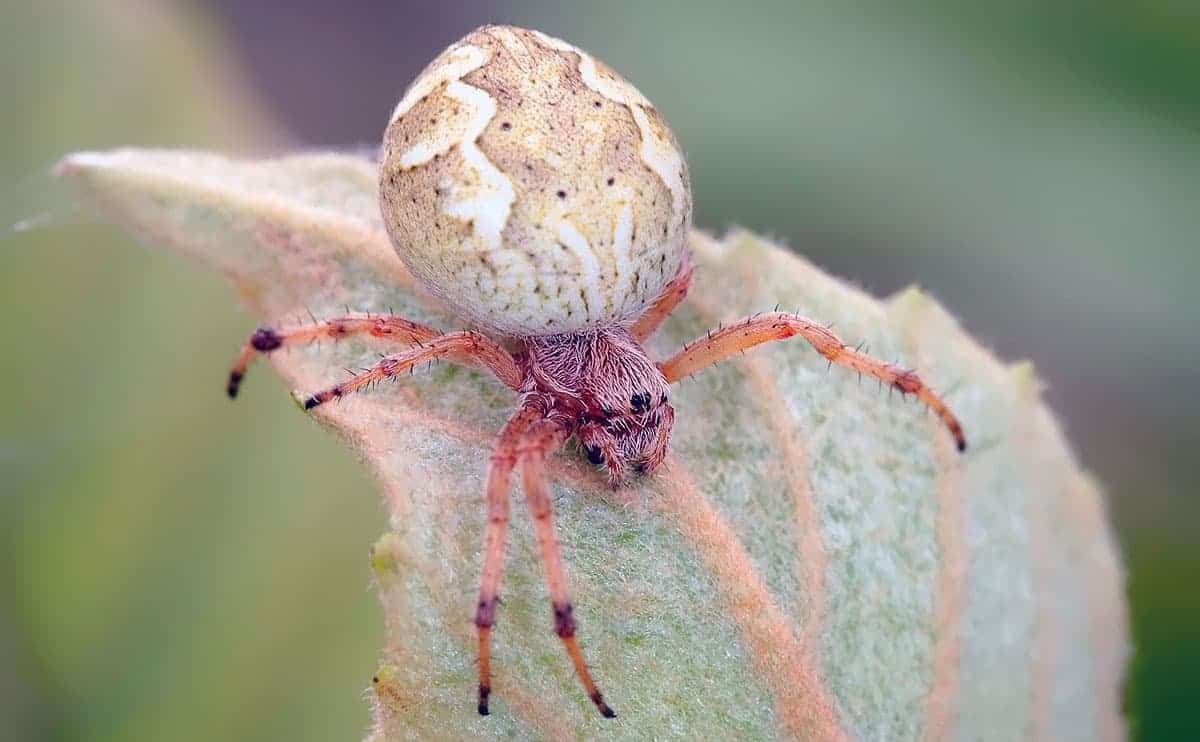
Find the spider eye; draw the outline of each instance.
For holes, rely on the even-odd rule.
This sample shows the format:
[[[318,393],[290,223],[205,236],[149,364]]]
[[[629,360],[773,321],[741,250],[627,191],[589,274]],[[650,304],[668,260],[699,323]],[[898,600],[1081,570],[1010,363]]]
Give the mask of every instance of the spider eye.
[[[639,413],[649,408],[650,402],[650,394],[646,392],[634,394],[631,398],[631,405],[633,413]]]
[[[600,448],[595,445],[585,446],[584,451],[590,463],[594,465],[602,465],[604,462],[604,458]]]

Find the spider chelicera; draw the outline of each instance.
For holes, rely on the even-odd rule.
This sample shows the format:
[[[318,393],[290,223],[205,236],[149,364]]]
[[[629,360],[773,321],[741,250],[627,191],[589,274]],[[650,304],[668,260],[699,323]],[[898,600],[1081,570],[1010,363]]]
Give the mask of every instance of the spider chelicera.
[[[487,471],[483,566],[474,620],[478,631],[478,712],[487,715],[490,692],[490,633],[495,620],[509,515],[510,478],[517,468],[535,530],[553,611],[553,624],[588,695],[604,717],[614,716],[590,675],[576,639],[576,623],[554,524],[544,465],[549,454],[574,436],[591,463],[605,468],[609,482],[616,486],[633,473],[650,474],[664,461],[675,416],[669,386],[683,378],[761,343],[801,336],[826,359],[918,398],[938,415],[962,451],[966,440],[957,418],[914,372],[875,359],[843,343],[829,328],[797,314],[772,311],[727,324],[686,345],[672,357],[655,363],[642,344],[687,296],[693,276],[687,244],[692,202],[687,168],[674,138],[655,109],[636,89],[598,61],[567,43],[527,29],[490,25],[476,30],[440,55],[406,91],[385,133],[379,180],[382,219],[397,253],[417,279],[475,329],[447,333],[395,316],[347,316],[289,329],[261,327],[246,341],[229,374],[228,393],[233,397],[254,356],[317,340],[367,335],[410,346],[351,378],[303,399],[308,410],[436,359],[485,368],[518,395],[518,405],[499,433]]]

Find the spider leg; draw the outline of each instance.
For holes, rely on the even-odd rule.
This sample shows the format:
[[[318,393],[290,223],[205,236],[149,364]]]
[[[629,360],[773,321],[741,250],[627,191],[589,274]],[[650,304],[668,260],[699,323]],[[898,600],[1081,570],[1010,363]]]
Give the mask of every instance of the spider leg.
[[[482,335],[469,331],[461,331],[438,336],[420,346],[400,353],[385,357],[368,370],[353,376],[349,379],[305,398],[303,405],[305,409],[311,409],[332,399],[339,398],[370,384],[388,379],[410,370],[422,363],[444,358],[460,361],[465,358],[483,365],[510,387],[516,389],[521,383],[522,373],[510,354],[498,344]]]
[[[522,484],[528,508],[531,514],[553,609],[555,631],[562,641],[585,691],[602,716],[611,718],[616,715],[606,703],[591,677],[575,636],[576,626],[560,549],[554,530],[553,511],[544,466],[546,455],[567,440],[570,431],[563,425],[547,420],[531,429],[523,438],[518,453],[521,469]]]
[[[487,516],[483,562],[475,620],[478,636],[479,701],[478,712],[482,715],[489,714],[488,699],[491,691],[490,678],[490,631],[494,623],[504,560],[505,543],[509,516],[510,477],[516,462],[517,445],[522,435],[544,415],[540,406],[525,402],[512,414],[499,435],[491,456],[486,485]]]
[[[800,335],[829,361],[875,378],[905,394],[912,393],[937,414],[954,438],[959,452],[966,449],[966,440],[960,423],[941,398],[929,389],[914,371],[875,359],[845,344],[829,329],[800,315],[778,312],[770,312],[745,319],[717,330],[688,344],[673,357],[658,365],[667,380],[671,383],[759,344],[774,340],[781,340]]]
[[[675,276],[667,285],[664,290],[646,310],[637,318],[629,329],[630,333],[639,344],[645,342],[684,299],[690,287],[694,270],[689,257],[684,257]]]
[[[344,337],[369,334],[374,337],[410,345],[426,342],[441,335],[441,331],[394,316],[364,316],[352,315],[318,322],[314,317],[312,323],[288,329],[258,328],[244,343],[230,370],[227,386],[228,395],[232,398],[236,396],[241,382],[250,364],[259,353],[269,353],[278,349],[300,345],[323,339],[337,340]]]

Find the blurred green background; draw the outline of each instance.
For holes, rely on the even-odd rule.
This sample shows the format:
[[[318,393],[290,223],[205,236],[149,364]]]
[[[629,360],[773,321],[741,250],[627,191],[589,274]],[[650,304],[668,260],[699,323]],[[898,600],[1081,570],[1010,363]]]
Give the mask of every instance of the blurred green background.
[[[254,375],[236,406],[222,399],[223,373],[235,347],[255,324],[218,277],[74,213],[46,176],[55,158],[69,150],[127,144],[204,147],[247,154],[372,143],[407,82],[441,48],[476,25],[497,20],[535,26],[588,48],[633,80],[663,110],[689,153],[700,226],[719,230],[735,222],[776,236],[818,263],[881,294],[919,281],[1004,357],[1034,359],[1084,463],[1104,480],[1125,556],[1136,652],[1124,699],[1136,739],[1198,739],[1200,552],[1197,548],[1200,332],[1192,285],[1200,273],[1200,4],[1175,0],[981,3],[916,2],[560,3],[514,0],[460,5],[392,2],[92,0],[7,1],[0,11],[0,74],[6,99],[0,154],[0,214],[4,225],[31,219],[40,226],[0,237],[0,735],[7,739],[358,739],[368,723],[364,688],[381,642],[381,619],[369,585],[365,548],[385,526],[373,485],[341,444],[300,418],[270,374]]]

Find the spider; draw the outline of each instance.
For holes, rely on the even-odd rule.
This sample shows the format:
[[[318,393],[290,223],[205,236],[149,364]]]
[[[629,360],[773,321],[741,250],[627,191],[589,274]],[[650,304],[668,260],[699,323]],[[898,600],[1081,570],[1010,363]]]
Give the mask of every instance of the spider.
[[[488,465],[482,573],[474,621],[478,635],[478,713],[490,713],[490,634],[495,620],[509,515],[510,479],[517,469],[533,523],[553,612],[553,625],[589,698],[604,717],[615,716],[590,674],[576,637],[576,622],[554,524],[544,465],[548,455],[574,437],[591,463],[604,468],[613,487],[635,474],[650,474],[664,461],[675,416],[669,388],[681,379],[759,344],[800,335],[825,359],[917,397],[938,415],[962,451],[966,446],[962,427],[947,406],[914,372],[875,359],[844,344],[829,328],[797,314],[772,311],[727,324],[688,344],[670,358],[655,362],[642,344],[686,297],[694,277],[686,240],[691,220],[691,193],[687,168],[674,136],[648,100],[612,70],[574,46],[532,30],[485,25],[448,48],[408,87],[385,131],[379,178],[381,212],[392,244],[412,274],[472,328],[448,333],[395,316],[350,315],[289,329],[261,327],[248,338],[230,371],[227,392],[234,397],[249,364],[258,355],[320,339],[368,336],[410,346],[349,379],[303,398],[306,411],[438,359],[486,369],[519,396],[517,406],[499,433]]]

